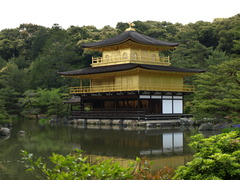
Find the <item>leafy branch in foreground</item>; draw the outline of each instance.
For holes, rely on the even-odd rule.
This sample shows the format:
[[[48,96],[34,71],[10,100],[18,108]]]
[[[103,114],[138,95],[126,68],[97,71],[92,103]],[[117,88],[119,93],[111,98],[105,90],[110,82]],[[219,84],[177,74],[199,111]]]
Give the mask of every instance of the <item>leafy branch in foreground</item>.
[[[27,163],[26,168],[27,166],[27,171],[34,171],[38,173],[38,177],[40,178],[52,180],[52,179],[56,179],[60,180],[65,179],[69,180],[96,179],[131,179],[133,176],[134,168],[134,164],[130,164],[129,167],[125,168],[120,166],[119,163],[115,162],[112,160],[102,160],[98,159],[94,164],[90,164],[87,157],[83,157],[82,151],[76,150],[76,153],[67,155],[65,156],[58,154],[53,153],[51,157],[49,158],[55,166],[51,169],[47,168],[46,163],[43,163],[41,157],[37,158],[32,155],[26,151],[21,151],[22,159]]]
[[[100,179],[109,180],[116,180],[129,179],[140,180],[153,179],[168,180],[172,178],[174,174],[173,169],[166,167],[156,172],[152,172],[150,167],[151,163],[145,158],[136,158],[136,162],[131,162],[125,167],[120,166],[118,162],[116,162],[112,159],[102,160],[99,158],[94,162],[90,163],[87,156],[83,157],[82,151],[76,149],[76,153],[70,154],[65,156],[58,154],[53,153],[49,158],[54,165],[54,168],[48,169],[46,163],[43,163],[41,157],[37,158],[32,155],[26,151],[21,151],[22,159],[27,163],[26,167],[27,171],[32,171],[36,172],[39,179],[58,180],[83,180],[87,179],[92,180]]]

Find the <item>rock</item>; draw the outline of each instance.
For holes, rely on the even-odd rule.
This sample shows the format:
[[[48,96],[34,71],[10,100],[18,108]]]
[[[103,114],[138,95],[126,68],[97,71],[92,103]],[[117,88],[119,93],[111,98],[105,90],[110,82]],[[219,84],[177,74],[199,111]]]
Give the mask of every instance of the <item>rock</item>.
[[[0,136],[0,143],[1,141],[2,140],[6,140],[10,138],[10,135],[6,136]]]
[[[56,123],[56,119],[51,119],[50,118],[49,123],[52,124]]]
[[[23,136],[27,134],[28,133],[23,130],[21,130],[17,133],[21,136]]]
[[[9,136],[10,134],[10,129],[8,128],[0,128],[0,136]]]
[[[201,131],[212,131],[213,129],[213,124],[211,123],[204,123],[203,125],[202,123],[198,130]]]
[[[180,122],[181,125],[189,125],[189,119],[187,118],[180,118],[179,122]]]
[[[218,131],[223,130],[221,129],[225,126],[221,124],[217,124],[213,126],[213,131]]]

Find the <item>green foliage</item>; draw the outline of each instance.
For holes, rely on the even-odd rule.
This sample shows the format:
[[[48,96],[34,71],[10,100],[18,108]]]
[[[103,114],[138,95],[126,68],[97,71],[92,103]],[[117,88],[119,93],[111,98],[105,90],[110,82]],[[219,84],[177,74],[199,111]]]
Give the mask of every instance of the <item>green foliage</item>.
[[[208,65],[206,61],[206,60],[211,53],[211,48],[208,48],[203,45],[197,41],[191,41],[184,44],[180,44],[179,46],[174,52],[172,56],[172,62],[174,66],[189,68],[202,69],[206,68]]]
[[[14,90],[17,92],[21,93],[25,91],[28,87],[28,80],[26,72],[24,70],[20,70],[16,64],[14,63],[9,62],[3,67],[1,72],[0,73],[0,87],[5,88],[9,88]]]
[[[5,121],[5,120],[9,118],[9,115],[6,110],[4,105],[4,101],[0,99],[0,123]]]
[[[42,125],[48,124],[49,120],[51,119],[49,118],[40,118],[38,122],[41,126]]]
[[[194,156],[192,161],[185,166],[181,166],[176,170],[176,174],[173,179],[186,179],[193,180],[197,179],[208,180],[212,179],[225,180],[232,179],[230,180],[235,180],[239,179],[240,175],[240,140],[239,133],[235,131],[231,132],[217,135],[207,138],[204,138],[203,135],[199,134],[192,137],[191,141],[190,146],[196,152]]]
[[[31,114],[35,115],[37,119],[40,114],[45,114],[49,116],[54,115],[58,117],[62,117],[67,114],[66,113],[66,107],[63,103],[63,94],[60,89],[53,89],[49,90],[45,89],[40,89],[40,88],[36,90],[28,90],[24,92],[23,97],[19,99],[19,103],[23,110],[22,112],[25,116]]]
[[[5,69],[1,69],[4,68],[4,67],[7,63],[7,61],[6,61],[2,58],[0,56],[0,72],[1,72]]]
[[[218,50],[213,50],[211,54],[211,56],[210,54],[206,60],[206,62],[208,66],[209,67],[221,64],[222,62],[230,60],[230,58],[225,52]],[[206,68],[209,70],[211,70],[211,68]]]
[[[151,167],[152,163],[144,157],[140,159],[138,157],[137,160],[138,164],[137,165],[138,169],[136,173],[134,174],[134,178],[132,179],[139,180],[167,180],[172,179],[172,178],[174,175],[174,170],[166,166],[165,165],[162,169],[153,172],[150,167]]]
[[[90,164],[87,157],[83,156],[81,151],[77,150],[77,152],[73,154],[67,155],[65,156],[53,153],[51,157],[49,158],[54,165],[55,166],[51,169],[47,167],[47,164],[42,162],[42,158],[36,158],[31,154],[25,151],[22,151],[21,154],[24,157],[22,158],[27,164],[27,171],[33,171],[37,172],[40,178],[49,179],[56,179],[60,180],[65,179],[69,180],[74,179],[74,180],[81,179],[79,180],[90,179],[120,179],[128,179],[132,178],[132,173],[134,169],[133,164],[126,168],[122,167],[117,163],[112,160],[97,160],[94,164]]]
[[[216,27],[216,33],[219,40],[218,48],[228,53],[229,54],[238,54],[238,56],[240,51],[239,47],[240,33],[239,35],[240,19],[240,14],[237,14],[237,15],[230,18],[224,19],[217,19],[214,23],[214,24]]]
[[[19,114],[21,110],[21,109],[18,104],[17,102],[19,97],[19,92],[16,92],[14,89],[10,88],[1,88],[0,91],[0,100],[2,105],[1,109],[7,113],[9,115]]]
[[[232,131],[238,131],[239,134],[240,132],[240,128],[236,127],[226,127],[223,129],[222,130],[223,133],[228,133]]]
[[[31,88],[35,89],[38,88],[58,88],[63,86],[64,85],[68,84],[68,82],[59,76],[57,73],[58,72],[69,70],[71,67],[71,65],[77,65],[78,63],[78,56],[74,49],[73,43],[71,42],[69,37],[68,36],[65,31],[61,30],[52,33],[51,37],[47,40],[43,48],[43,53],[37,58],[35,62],[33,62],[30,68],[30,82]]]
[[[240,103],[239,99],[240,93],[240,59],[237,59],[229,61],[225,61],[221,64],[216,66],[212,66],[211,72],[204,73],[198,76],[196,83],[196,90],[193,102],[193,106],[192,109],[193,113],[207,117],[211,117],[222,118],[226,116],[238,117],[240,110]]]
[[[138,180],[153,179],[168,180],[172,178],[174,174],[173,169],[166,167],[158,171],[152,172],[150,168],[151,163],[145,158],[136,158],[136,162],[129,162],[126,168],[121,166],[116,162],[112,159],[103,160],[99,158],[94,162],[90,162],[88,156],[84,156],[82,151],[78,150],[74,153],[67,155],[62,155],[53,153],[49,158],[52,163],[48,165],[52,168],[48,168],[46,163],[43,162],[41,157],[37,158],[32,155],[26,151],[21,151],[22,158],[26,164],[27,172],[33,171],[37,177],[45,179],[55,179],[62,180],[60,179],[70,180],[74,179],[75,180],[79,179],[83,180],[88,179],[100,179],[109,180],[132,179]]]

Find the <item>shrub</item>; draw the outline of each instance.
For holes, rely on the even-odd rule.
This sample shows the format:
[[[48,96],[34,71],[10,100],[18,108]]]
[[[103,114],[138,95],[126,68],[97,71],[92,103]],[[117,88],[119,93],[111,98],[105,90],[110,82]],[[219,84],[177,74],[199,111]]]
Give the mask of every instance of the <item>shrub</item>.
[[[131,164],[128,168],[121,167],[118,163],[114,162],[110,159],[111,160],[102,160],[104,161],[97,160],[97,162],[91,165],[88,161],[88,157],[83,157],[81,151],[77,150],[77,153],[71,154],[65,156],[58,154],[53,153],[50,159],[54,166],[53,168],[47,168],[46,163],[43,163],[41,157],[37,158],[25,151],[22,151],[21,154],[23,157],[22,159],[27,162],[27,171],[33,171],[37,172],[39,177],[46,179],[51,179],[64,180],[62,179],[71,180],[97,179],[125,179],[132,178],[132,173],[134,168]]]
[[[166,166],[159,170],[153,172],[151,169],[151,165],[152,163],[147,159],[143,157],[143,158],[137,160],[137,170],[135,174],[134,172],[134,176],[133,179],[136,180],[171,180],[174,175],[174,170]]]
[[[232,131],[238,131],[240,134],[240,124],[231,124],[222,129],[223,134],[224,133],[228,133]]]
[[[41,157],[37,158],[31,154],[25,151],[21,151],[22,158],[27,164],[27,171],[32,171],[36,172],[39,178],[47,179],[68,180],[81,180],[90,179],[97,180],[95,179],[114,180],[128,179],[141,180],[149,179],[162,180],[168,180],[172,178],[174,174],[173,170],[167,167],[155,172],[152,172],[150,168],[151,163],[145,158],[136,158],[136,162],[129,162],[128,167],[123,167],[119,165],[119,163],[115,162],[111,159],[105,160],[101,160],[100,158],[94,163],[90,164],[87,157],[83,157],[82,151],[77,150],[77,153],[70,154],[65,156],[53,153],[51,157],[49,158],[53,164],[53,168],[47,168],[46,163],[43,163]]]
[[[190,145],[196,152],[194,156],[192,161],[186,164],[186,166],[181,166],[176,170],[176,174],[173,179],[178,180],[178,179],[191,180],[191,179],[198,180],[198,179],[205,180],[238,180],[240,176],[240,141],[239,132],[233,131],[234,132],[225,133],[214,136],[208,138],[204,138],[203,135],[198,134],[198,135],[193,136]]]

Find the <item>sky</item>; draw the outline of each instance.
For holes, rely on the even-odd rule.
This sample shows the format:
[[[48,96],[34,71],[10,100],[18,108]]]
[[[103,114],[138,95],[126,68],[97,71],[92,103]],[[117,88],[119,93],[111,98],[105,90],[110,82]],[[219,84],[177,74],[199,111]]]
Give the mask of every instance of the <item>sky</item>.
[[[228,18],[240,13],[240,0],[1,0],[0,5],[0,30],[7,28],[15,28],[24,23],[30,23],[50,27],[56,23],[65,29],[69,28],[71,25],[76,26],[83,26],[92,25],[100,29],[106,25],[109,25],[115,28],[118,22],[122,22],[145,21],[149,20],[158,21],[165,21],[173,23],[177,23],[178,22],[183,24],[194,23],[201,20],[211,22],[216,18]]]

